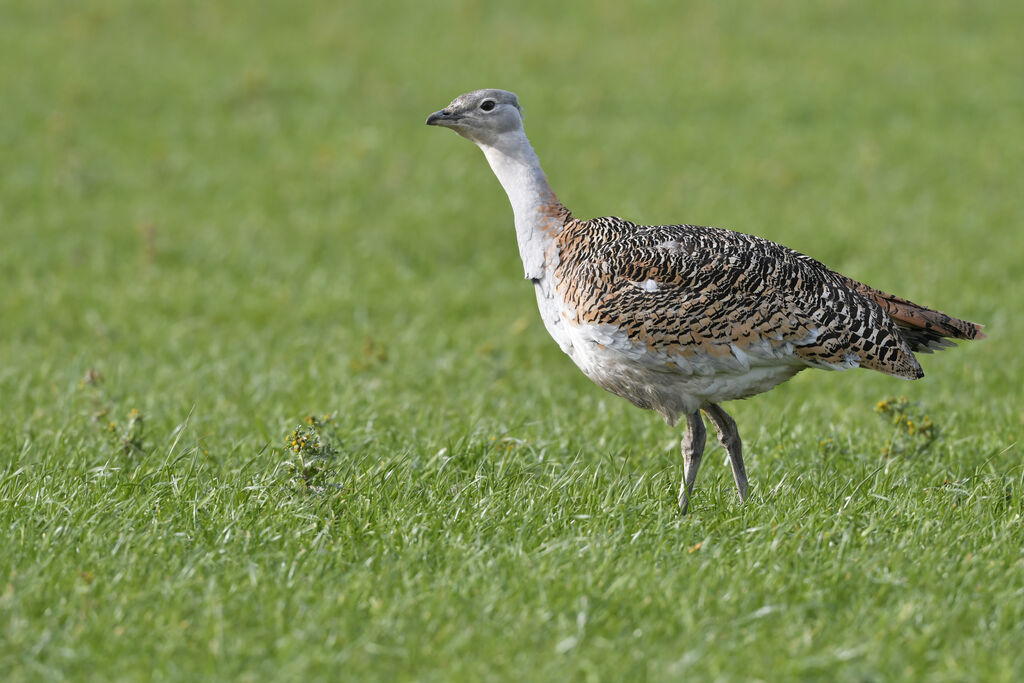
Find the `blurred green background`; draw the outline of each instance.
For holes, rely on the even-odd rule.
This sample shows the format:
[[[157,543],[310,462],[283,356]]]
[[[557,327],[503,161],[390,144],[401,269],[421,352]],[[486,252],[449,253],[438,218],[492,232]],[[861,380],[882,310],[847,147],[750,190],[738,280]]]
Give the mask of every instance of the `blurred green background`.
[[[0,0],[0,542],[0,665],[23,678],[242,676],[481,678],[720,677],[964,677],[969,671],[1008,680],[1024,665],[1021,549],[1021,377],[1024,138],[1024,4],[1008,2],[453,2],[72,2]],[[753,504],[735,506],[728,471],[711,458],[702,473],[693,518],[674,517],[678,432],[589,384],[545,335],[520,267],[507,201],[476,148],[422,120],[461,92],[486,87],[513,89],[524,104],[527,130],[558,195],[580,217],[614,214],[645,223],[687,222],[733,228],[782,242],[870,284],[985,325],[990,339],[921,359],[928,377],[911,385],[871,372],[805,373],[766,396],[732,406],[748,449]],[[924,406],[944,436],[898,466],[854,527],[838,530],[828,494],[874,471],[890,429],[871,408],[896,393]],[[310,413],[331,413],[363,507],[310,499],[284,485],[285,436]],[[852,567],[854,584],[817,603],[816,568],[832,577]],[[134,408],[146,421],[138,453],[118,442]],[[761,557],[776,542],[751,531],[781,528],[793,531],[788,552]],[[904,578],[890,579],[855,568],[904,562]],[[436,453],[468,457],[453,484]],[[476,515],[461,514],[459,488],[476,491]],[[580,624],[588,605],[606,617],[589,631]],[[992,563],[968,572],[958,563],[968,554]],[[895,527],[907,532],[888,545],[870,540]],[[979,508],[931,528],[961,503]],[[424,482],[436,487],[428,502],[409,493]],[[618,486],[635,493],[630,503],[606,498]],[[638,523],[646,550],[628,553]],[[965,498],[933,494],[952,481]],[[467,556],[503,558],[499,569]],[[854,544],[838,552],[828,533]],[[718,604],[737,593],[754,602]]]

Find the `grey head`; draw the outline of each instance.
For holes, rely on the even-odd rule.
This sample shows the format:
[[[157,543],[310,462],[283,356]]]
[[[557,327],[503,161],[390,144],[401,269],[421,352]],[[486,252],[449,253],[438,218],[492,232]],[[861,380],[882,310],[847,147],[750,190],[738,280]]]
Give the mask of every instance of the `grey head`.
[[[516,95],[508,91],[496,89],[482,89],[463,94],[454,99],[447,107],[431,114],[426,120],[426,124],[451,128],[460,135],[480,144],[493,144],[501,135],[523,130],[522,111]]]

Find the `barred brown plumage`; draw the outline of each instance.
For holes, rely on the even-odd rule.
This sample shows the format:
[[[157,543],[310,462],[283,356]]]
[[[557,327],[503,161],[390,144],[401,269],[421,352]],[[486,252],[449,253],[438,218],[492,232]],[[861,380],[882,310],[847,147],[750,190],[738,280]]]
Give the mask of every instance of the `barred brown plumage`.
[[[641,407],[659,412],[670,425],[685,416],[688,428],[682,443],[685,471],[678,499],[685,513],[706,440],[701,411],[710,419],[729,455],[741,500],[746,498],[747,482],[740,439],[733,419],[717,404],[766,391],[808,367],[838,370],[861,366],[910,380],[924,376],[914,352],[928,352],[954,345],[948,340],[983,338],[980,325],[960,320],[840,275],[812,258],[766,239],[725,229],[688,225],[644,226],[611,216],[578,221],[553,193],[524,132],[518,97],[503,90],[479,90],[462,95],[427,119],[427,124],[448,127],[479,145],[512,203],[519,246],[527,278],[533,281],[545,328],[580,369],[597,384]]]

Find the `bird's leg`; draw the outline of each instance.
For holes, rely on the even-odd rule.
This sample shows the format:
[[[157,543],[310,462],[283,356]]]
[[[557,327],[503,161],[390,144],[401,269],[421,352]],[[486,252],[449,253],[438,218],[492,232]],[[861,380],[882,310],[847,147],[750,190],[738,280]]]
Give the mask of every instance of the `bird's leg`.
[[[679,504],[682,515],[687,513],[689,500],[701,461],[706,441],[706,430],[699,410],[686,416],[687,425],[685,434],[681,441],[681,447],[684,463],[684,475],[679,494]]]
[[[726,450],[729,456],[734,477],[741,501],[745,501],[748,485],[742,454],[742,445],[735,421],[719,406],[715,404],[708,404],[703,409],[715,427],[719,441]]]

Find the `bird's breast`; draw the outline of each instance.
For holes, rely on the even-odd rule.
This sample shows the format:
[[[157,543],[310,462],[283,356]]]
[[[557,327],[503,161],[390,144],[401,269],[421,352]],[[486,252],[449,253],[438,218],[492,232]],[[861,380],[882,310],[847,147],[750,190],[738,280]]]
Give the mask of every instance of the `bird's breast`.
[[[573,337],[568,320],[566,308],[566,303],[555,287],[551,276],[547,274],[543,277],[533,280],[539,311],[546,330],[558,344],[562,351],[575,359]]]

